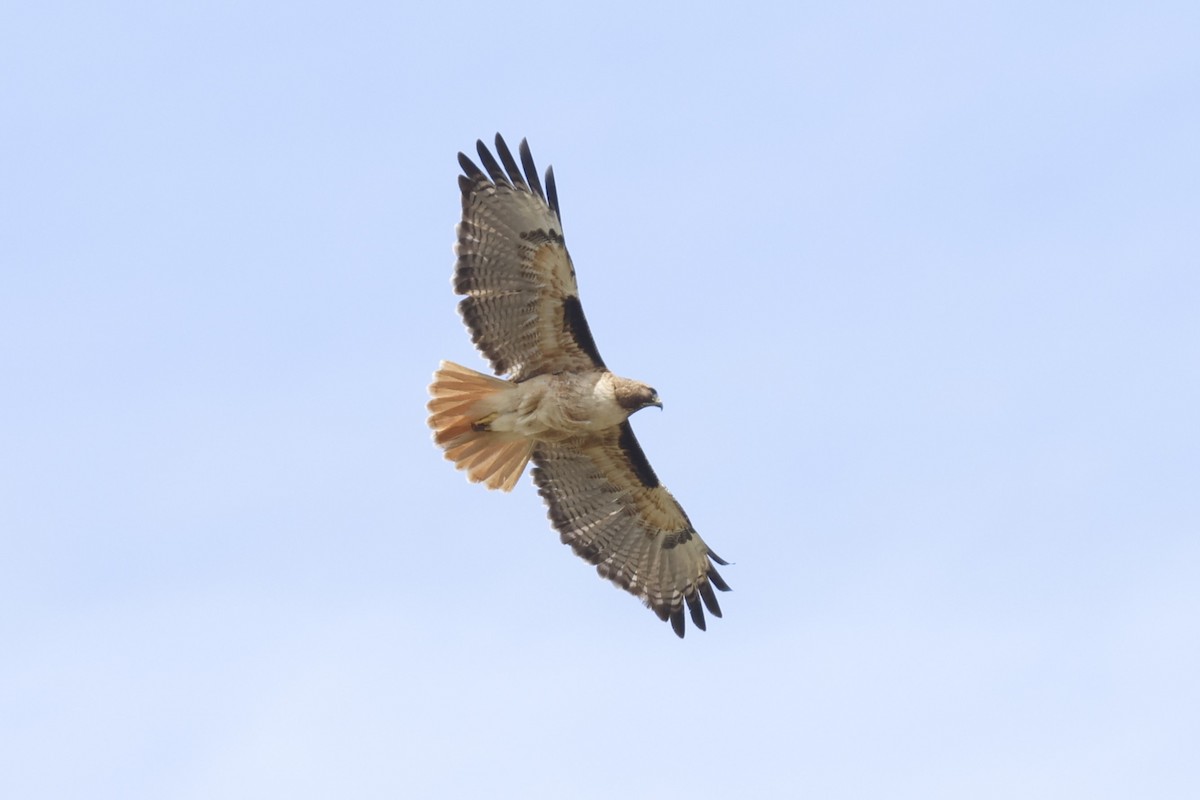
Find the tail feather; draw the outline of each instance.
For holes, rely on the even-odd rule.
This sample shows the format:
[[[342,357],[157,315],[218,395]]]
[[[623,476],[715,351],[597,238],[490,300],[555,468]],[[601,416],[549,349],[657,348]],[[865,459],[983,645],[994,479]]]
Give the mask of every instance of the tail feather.
[[[430,387],[432,397],[427,406],[430,412],[429,425],[434,431],[434,441],[444,449],[446,458],[454,462],[457,468],[466,470],[468,478],[474,482],[483,482],[488,488],[509,491],[515,486],[531,457],[533,441],[514,435],[478,429],[478,424],[492,409],[499,393],[511,391],[511,383],[450,362],[442,361]]]

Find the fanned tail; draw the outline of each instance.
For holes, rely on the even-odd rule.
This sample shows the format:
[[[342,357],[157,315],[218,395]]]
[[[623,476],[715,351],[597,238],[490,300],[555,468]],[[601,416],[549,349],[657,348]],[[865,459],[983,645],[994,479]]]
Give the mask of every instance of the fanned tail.
[[[493,411],[499,394],[512,390],[510,382],[443,360],[430,387],[432,398],[427,405],[430,415],[428,422],[433,429],[435,442],[444,449],[446,458],[454,462],[457,469],[464,469],[472,482],[483,482],[488,488],[509,491],[515,486],[531,457],[533,442],[523,437],[486,430],[480,422]]]

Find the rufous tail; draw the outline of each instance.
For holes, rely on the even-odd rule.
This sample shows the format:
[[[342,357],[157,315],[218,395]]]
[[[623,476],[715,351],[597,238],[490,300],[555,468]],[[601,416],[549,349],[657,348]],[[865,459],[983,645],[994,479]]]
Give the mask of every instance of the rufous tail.
[[[510,382],[443,360],[430,387],[432,398],[427,405],[430,415],[428,422],[433,429],[435,442],[444,449],[446,458],[454,462],[457,469],[464,469],[472,482],[483,482],[488,488],[509,491],[515,486],[530,459],[533,445],[531,440],[509,433],[493,432],[484,427],[482,420],[494,411],[498,394],[512,390]]]

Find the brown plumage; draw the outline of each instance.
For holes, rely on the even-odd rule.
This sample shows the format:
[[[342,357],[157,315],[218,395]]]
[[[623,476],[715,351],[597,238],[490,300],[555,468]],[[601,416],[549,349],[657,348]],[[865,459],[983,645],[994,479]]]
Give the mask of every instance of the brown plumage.
[[[477,346],[501,379],[443,360],[430,388],[429,421],[436,442],[467,477],[493,489],[512,490],[530,459],[534,461],[533,479],[565,544],[598,568],[598,573],[638,597],[682,637],[686,612],[701,631],[706,627],[704,610],[722,616],[714,589],[729,591],[714,565],[727,563],[709,550],[674,497],[663,487],[635,438],[627,417],[646,406],[662,406],[653,387],[610,373],[600,357],[579,301],[575,272],[563,238],[553,170],[547,170],[544,190],[525,141],[520,142],[520,166],[499,134],[494,141],[499,161],[481,141],[476,146],[482,169],[460,152],[463,215],[458,230],[454,290],[465,297],[458,306]]]

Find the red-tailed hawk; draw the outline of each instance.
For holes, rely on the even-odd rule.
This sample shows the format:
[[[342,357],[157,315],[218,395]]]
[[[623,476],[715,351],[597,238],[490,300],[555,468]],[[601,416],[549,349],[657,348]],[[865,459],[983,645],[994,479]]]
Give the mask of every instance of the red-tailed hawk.
[[[717,618],[722,615],[713,589],[730,590],[712,563],[727,564],[707,547],[674,497],[662,486],[638,443],[627,417],[646,406],[663,407],[653,387],[612,374],[600,357],[580,304],[574,269],[564,243],[553,169],[546,171],[544,192],[526,142],[520,142],[521,168],[499,134],[495,141],[499,163],[481,140],[476,147],[486,173],[461,152],[462,220],[457,229],[454,292],[465,296],[458,307],[476,345],[503,380],[443,360],[430,388],[429,423],[448,460],[491,489],[511,490],[532,458],[534,482],[549,508],[549,518],[563,541],[604,576],[638,597],[683,638],[685,604],[696,627],[705,630],[704,607]]]

